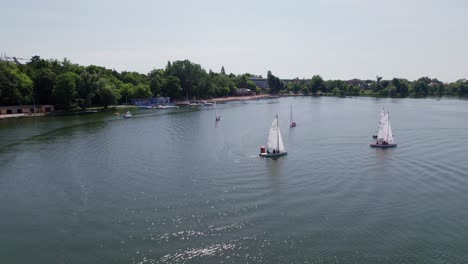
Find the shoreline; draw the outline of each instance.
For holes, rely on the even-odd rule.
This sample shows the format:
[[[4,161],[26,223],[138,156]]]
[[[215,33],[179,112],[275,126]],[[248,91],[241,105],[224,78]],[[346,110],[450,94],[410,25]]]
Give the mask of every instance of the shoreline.
[[[276,98],[276,96],[272,96],[268,94],[264,94],[260,95],[244,96],[239,96],[221,97],[211,99],[211,101],[216,102],[222,102],[235,101],[252,100],[261,99]]]
[[[439,101],[444,98],[457,99],[464,99],[463,97],[451,96],[435,97],[431,96],[423,97],[383,97],[368,95],[346,96],[342,97],[334,95],[324,95],[326,94],[318,95],[290,94],[271,95],[269,94],[260,94],[262,95],[242,96],[238,96],[222,97],[214,98],[206,101],[220,103],[235,101],[256,100],[263,99],[270,99],[284,97],[310,97],[308,96],[317,97],[329,97],[352,98],[364,97],[365,98],[376,98],[380,99],[389,98],[406,99],[404,98],[423,99],[430,99]],[[16,118],[32,118],[37,117],[60,116],[83,115],[106,112],[116,111],[124,109],[135,109],[139,107],[132,105],[113,105],[106,108],[102,107],[91,107],[83,111],[60,111],[49,113],[38,113],[30,114],[32,113],[12,114],[0,115],[0,120],[6,120]],[[175,105],[179,102],[174,102]]]

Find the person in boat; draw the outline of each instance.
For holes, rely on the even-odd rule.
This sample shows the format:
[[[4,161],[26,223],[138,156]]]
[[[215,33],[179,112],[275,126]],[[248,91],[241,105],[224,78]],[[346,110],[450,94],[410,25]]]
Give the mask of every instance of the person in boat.
[[[275,154],[275,149],[273,149],[273,154]]]
[[[388,145],[388,142],[384,141],[383,144],[384,145]]]
[[[270,152],[268,148],[267,150],[267,154],[270,154]]]

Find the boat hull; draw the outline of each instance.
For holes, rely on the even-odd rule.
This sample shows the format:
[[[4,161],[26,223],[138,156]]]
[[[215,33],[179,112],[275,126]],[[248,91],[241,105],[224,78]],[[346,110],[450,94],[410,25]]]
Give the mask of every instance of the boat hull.
[[[261,157],[270,158],[283,156],[287,155],[287,154],[286,150],[285,152],[275,153],[260,153],[259,156]]]
[[[397,146],[397,144],[378,144],[372,143],[371,142],[370,147],[377,148],[393,148]]]

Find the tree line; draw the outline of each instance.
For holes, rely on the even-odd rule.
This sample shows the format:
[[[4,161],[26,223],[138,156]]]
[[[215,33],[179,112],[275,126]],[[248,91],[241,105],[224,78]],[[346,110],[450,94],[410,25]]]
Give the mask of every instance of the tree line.
[[[201,99],[234,95],[237,88],[248,88],[257,93],[289,93],[318,95],[355,96],[363,95],[368,96],[403,97],[412,96],[416,97],[449,95],[458,96],[468,96],[468,81],[462,80],[447,84],[435,79],[424,77],[414,81],[396,78],[385,80],[378,76],[375,80],[323,80],[319,75],[315,75],[309,80],[302,79],[282,80],[268,71],[266,80],[269,87],[265,89],[260,88],[249,78],[258,76],[248,73],[239,75],[227,74],[223,66],[219,72],[207,71],[199,65],[188,60],[180,60],[168,63],[164,69],[155,69],[147,74],[127,71],[119,72],[115,70],[93,65],[89,66],[81,66],[66,59],[60,60],[44,59],[35,55],[28,63],[22,64],[5,61],[0,61],[0,105],[39,104],[53,104],[59,109],[84,109],[94,106],[107,106],[117,104],[129,104],[132,99],[159,96],[169,97],[173,100],[183,100],[187,97]]]
[[[82,66],[73,63],[66,59],[62,60],[49,60],[34,56],[27,64],[20,64],[7,61],[0,61],[0,105],[41,104],[54,104],[56,108],[68,110],[77,109],[84,109],[94,106],[102,106],[106,107],[110,105],[131,103],[131,99],[154,97],[158,96],[169,97],[173,100],[184,100],[188,97],[200,99],[233,95],[237,87],[248,88],[258,93],[267,91],[262,91],[250,80],[251,74],[234,75],[225,73],[224,66],[218,74],[210,70],[208,72],[199,65],[187,60],[168,62],[165,69],[155,69],[147,74],[125,71],[120,72],[95,65],[87,66]]]
[[[463,79],[450,83],[444,83],[436,79],[432,79],[428,77],[423,77],[413,81],[398,78],[394,78],[390,80],[382,80],[382,77],[377,76],[375,80],[363,80],[355,79],[346,81],[340,80],[324,80],[318,75],[314,75],[310,80],[298,79],[288,80],[286,84],[283,84],[283,92],[321,95],[352,96],[368,96],[391,97],[420,97],[433,96],[440,97],[446,95],[465,97],[468,96],[468,81]]]

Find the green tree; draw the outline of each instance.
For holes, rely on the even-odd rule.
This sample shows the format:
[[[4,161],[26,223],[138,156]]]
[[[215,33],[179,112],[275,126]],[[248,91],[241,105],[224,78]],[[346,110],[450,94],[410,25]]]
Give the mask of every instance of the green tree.
[[[59,108],[67,109],[71,109],[76,107],[76,100],[78,95],[77,90],[77,84],[79,80],[79,76],[75,73],[71,72],[66,72],[61,74],[57,78],[57,82],[53,90],[53,95],[55,99],[56,103]]]
[[[87,70],[85,70],[81,72],[80,77],[78,83],[78,96],[81,100],[80,101],[82,102],[80,106],[81,108],[85,108],[90,107],[92,103],[92,99],[96,96],[96,94],[99,89],[99,77],[97,73],[90,74]]]
[[[34,84],[34,90],[36,94],[36,104],[52,104],[52,92],[56,81],[57,75],[49,68],[42,68],[34,71],[32,77]]]
[[[334,89],[333,87],[332,94],[335,95],[340,95],[341,94],[341,90],[337,87],[335,87]]]
[[[130,83],[125,83],[121,85],[120,90],[120,96],[124,104],[129,104],[134,97],[134,93],[135,89],[134,85]]]
[[[113,85],[109,84],[105,84],[104,86],[99,89],[98,94],[100,103],[106,108],[110,105],[115,105],[120,98],[120,95]]]
[[[309,90],[314,94],[318,94],[316,93],[320,90],[322,90],[323,84],[324,82],[320,75],[314,75],[311,80],[309,87]]]
[[[235,83],[228,75],[222,74],[215,74],[211,80],[213,87],[215,95],[216,96],[226,96],[234,89],[236,84]]]
[[[149,73],[148,78],[149,76],[150,88],[154,96],[161,94],[162,85],[164,73],[164,71],[160,69],[156,70],[154,70]]]
[[[20,70],[16,64],[8,62],[0,61],[0,94],[1,92],[0,104],[8,105],[27,104],[32,102],[33,82],[29,76],[22,72]]]
[[[144,98],[148,98],[152,96],[151,90],[149,85],[145,84],[140,84],[136,86],[135,85],[133,94],[135,98],[139,98],[143,99]]]
[[[170,75],[163,79],[162,87],[162,91],[161,92],[163,96],[169,97],[172,99],[179,99],[183,97],[182,92],[182,88],[180,84],[180,80],[176,77]]]
[[[180,81],[183,90],[183,94],[188,94],[189,96],[200,95],[199,90],[204,90],[206,83],[205,79],[207,74],[205,70],[198,64],[193,63],[188,60],[181,61],[176,61],[171,64],[169,62],[165,71],[166,76],[170,76],[169,75],[177,77]]]
[[[267,82],[270,89],[270,93],[275,94],[280,93],[278,92],[284,88],[284,85],[278,77],[274,76],[271,72],[272,71],[268,71],[267,74]]]
[[[412,86],[412,90],[413,90],[415,96],[418,97],[423,96],[423,97],[428,95],[430,79],[426,77],[423,77],[413,82]]]

